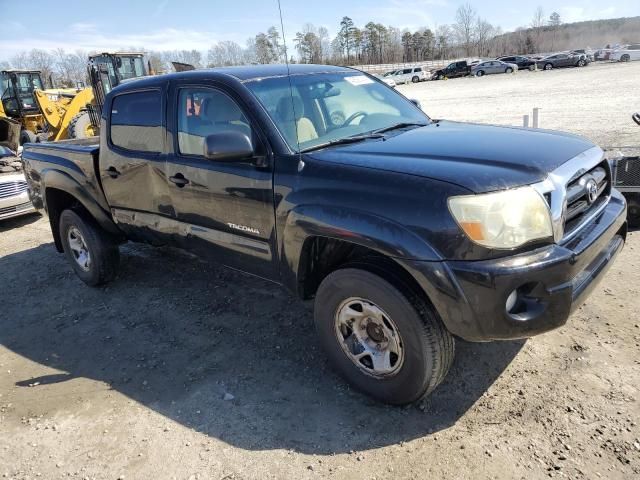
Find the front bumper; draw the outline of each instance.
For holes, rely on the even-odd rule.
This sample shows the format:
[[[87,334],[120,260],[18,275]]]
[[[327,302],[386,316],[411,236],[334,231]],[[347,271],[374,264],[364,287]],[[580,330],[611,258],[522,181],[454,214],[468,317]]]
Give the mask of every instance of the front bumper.
[[[27,192],[20,193],[22,194],[0,199],[0,220],[2,220],[30,213],[36,210],[30,200]]]
[[[626,238],[626,203],[621,194],[614,189],[609,203],[602,213],[568,242],[547,246],[523,254],[484,261],[410,262],[407,266],[428,295],[450,332],[466,340],[477,341],[524,338],[545,332],[564,325],[572,312],[582,303],[604,275],[623,246]],[[506,306],[508,297],[515,290],[519,291],[517,307],[508,312]]]

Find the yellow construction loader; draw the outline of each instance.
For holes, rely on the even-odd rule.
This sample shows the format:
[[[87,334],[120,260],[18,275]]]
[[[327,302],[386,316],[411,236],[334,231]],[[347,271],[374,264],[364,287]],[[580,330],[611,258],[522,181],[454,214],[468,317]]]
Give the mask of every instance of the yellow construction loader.
[[[36,141],[38,135],[45,131],[46,123],[39,109],[34,94],[36,90],[45,91],[40,72],[33,70],[1,70],[0,75],[0,117],[8,117],[21,123],[20,144]]]
[[[55,92],[44,90],[35,90],[35,100],[44,118],[49,141],[55,141],[72,138],[87,138],[99,134],[99,119],[105,95],[113,88],[123,81],[148,75],[145,65],[143,52],[120,52],[116,53],[103,53],[89,56],[88,73],[91,86],[75,91],[66,90]]]

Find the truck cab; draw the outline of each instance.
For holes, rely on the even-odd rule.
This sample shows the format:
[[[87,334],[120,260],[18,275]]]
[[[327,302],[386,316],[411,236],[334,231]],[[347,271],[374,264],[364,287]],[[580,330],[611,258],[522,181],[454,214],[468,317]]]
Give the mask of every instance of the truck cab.
[[[404,96],[376,78],[350,68],[312,65],[267,65],[184,72],[132,80],[116,87],[105,97],[99,139],[28,145],[22,154],[32,202],[49,217],[54,243],[81,280],[93,287],[115,279],[120,261],[119,245],[128,241],[175,246],[283,286],[301,299],[314,302],[314,323],[329,360],[353,385],[380,400],[395,404],[411,403],[429,394],[444,378],[453,361],[456,337],[475,342],[529,337],[562,326],[595,287],[624,245],[627,229],[625,199],[612,187],[610,163],[600,148],[585,139],[569,134],[434,120]]]

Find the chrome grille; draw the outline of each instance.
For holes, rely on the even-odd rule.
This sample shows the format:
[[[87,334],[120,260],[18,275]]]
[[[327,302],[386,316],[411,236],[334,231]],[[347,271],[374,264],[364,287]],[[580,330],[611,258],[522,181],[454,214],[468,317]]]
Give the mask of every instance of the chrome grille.
[[[569,235],[585,221],[591,214],[599,209],[603,204],[607,202],[611,188],[611,173],[608,161],[602,161],[600,164],[576,178],[570,180],[566,187],[566,205],[564,231],[565,236]]]
[[[0,208],[0,216],[6,214],[18,212],[23,210],[27,210],[32,208],[32,206],[31,202],[27,202],[13,206]]]
[[[27,185],[26,181],[11,181],[13,182],[0,183],[0,199],[5,198],[16,196],[27,191]]]

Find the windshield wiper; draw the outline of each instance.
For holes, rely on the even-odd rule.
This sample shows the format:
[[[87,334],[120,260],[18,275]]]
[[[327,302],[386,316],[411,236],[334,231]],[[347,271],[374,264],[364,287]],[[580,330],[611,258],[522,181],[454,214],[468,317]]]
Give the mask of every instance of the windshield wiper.
[[[413,122],[402,122],[380,129],[376,130],[372,133],[379,134],[387,132],[398,129],[414,126],[424,126],[428,125],[427,123]]]
[[[364,135],[358,135],[336,139],[306,148],[300,151],[303,153],[311,151],[316,150],[330,146],[347,144],[360,142],[369,139],[380,138],[384,138],[384,136],[377,132],[372,133]]]

